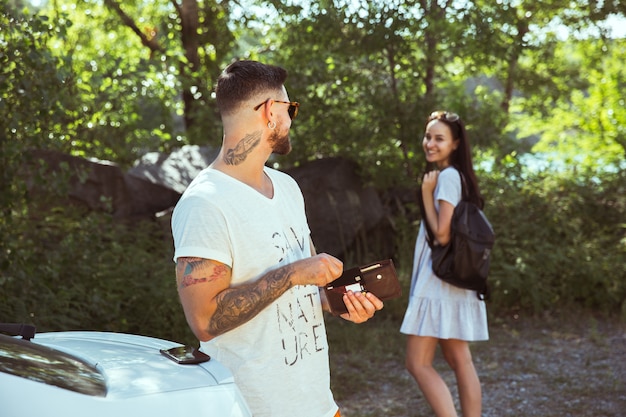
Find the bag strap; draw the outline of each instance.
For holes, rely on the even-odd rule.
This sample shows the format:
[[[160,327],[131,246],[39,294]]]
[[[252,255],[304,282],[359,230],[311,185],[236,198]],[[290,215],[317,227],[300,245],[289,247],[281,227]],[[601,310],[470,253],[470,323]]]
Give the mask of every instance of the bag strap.
[[[426,216],[425,210],[422,193],[422,187],[420,183],[417,197],[421,214],[422,222],[425,228],[427,235],[425,239],[431,249],[433,248],[434,235],[432,231],[429,226]]]

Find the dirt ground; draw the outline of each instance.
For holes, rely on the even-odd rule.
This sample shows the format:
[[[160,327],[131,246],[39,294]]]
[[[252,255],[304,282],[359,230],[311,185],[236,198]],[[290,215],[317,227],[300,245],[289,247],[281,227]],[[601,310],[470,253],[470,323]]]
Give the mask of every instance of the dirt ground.
[[[575,313],[537,318],[521,318],[514,316],[504,319],[490,319],[490,341],[472,344],[472,352],[483,390],[483,417],[525,416],[560,417],[609,417],[626,416],[626,323],[589,314]],[[331,354],[331,365],[335,395],[343,417],[391,416],[404,417],[433,416],[432,412],[412,379],[404,369],[403,346],[398,352],[367,359],[367,366],[355,366],[355,352],[342,351]],[[436,365],[451,389],[460,414],[454,376],[438,353]],[[337,388],[339,384],[350,385],[348,381],[354,382],[347,390]],[[404,343],[404,338],[399,336],[396,343]],[[394,334],[385,338],[397,338]]]

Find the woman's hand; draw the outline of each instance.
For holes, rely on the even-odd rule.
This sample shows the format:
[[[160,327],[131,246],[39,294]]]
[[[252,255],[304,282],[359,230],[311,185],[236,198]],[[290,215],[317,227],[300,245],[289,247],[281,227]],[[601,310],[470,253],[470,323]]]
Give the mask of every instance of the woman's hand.
[[[422,193],[423,197],[427,193],[432,196],[438,180],[439,171],[435,170],[433,171],[427,172],[424,176],[422,184]]]

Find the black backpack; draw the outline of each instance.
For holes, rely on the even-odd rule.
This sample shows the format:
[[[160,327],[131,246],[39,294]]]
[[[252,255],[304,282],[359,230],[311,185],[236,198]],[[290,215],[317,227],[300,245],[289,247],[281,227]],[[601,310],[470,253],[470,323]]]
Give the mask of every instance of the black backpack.
[[[495,236],[492,226],[483,212],[477,205],[468,201],[463,177],[461,173],[463,199],[455,206],[451,223],[451,238],[447,245],[443,246],[434,243],[434,236],[428,225],[426,218],[420,189],[418,198],[424,224],[428,235],[427,240],[432,252],[432,270],[442,280],[458,287],[477,291],[478,299],[487,300],[491,296],[487,280],[490,267],[491,251],[495,242]]]

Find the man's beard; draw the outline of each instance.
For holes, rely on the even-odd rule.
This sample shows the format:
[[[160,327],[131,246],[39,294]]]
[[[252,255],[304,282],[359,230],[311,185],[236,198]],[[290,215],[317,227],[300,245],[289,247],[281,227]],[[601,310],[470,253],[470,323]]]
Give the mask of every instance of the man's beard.
[[[291,151],[292,147],[290,142],[290,138],[288,133],[286,134],[282,134],[276,131],[273,131],[271,136],[268,139],[272,147],[273,153],[280,155],[287,155]]]

